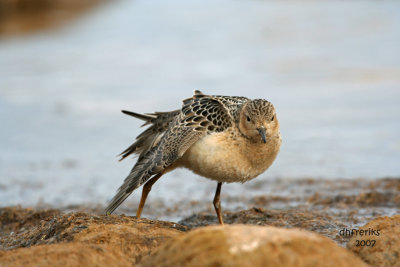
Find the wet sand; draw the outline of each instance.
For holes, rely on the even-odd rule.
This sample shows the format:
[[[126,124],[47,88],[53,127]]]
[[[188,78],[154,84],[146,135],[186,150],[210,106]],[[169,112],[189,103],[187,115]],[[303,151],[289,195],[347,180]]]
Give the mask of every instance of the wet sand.
[[[271,225],[288,228],[298,227],[320,233],[344,246],[350,237],[340,236],[339,231],[344,228],[356,228],[375,218],[382,216],[391,216],[400,213],[400,178],[386,178],[374,180],[358,179],[320,180],[310,178],[297,180],[286,179],[262,180],[247,188],[239,195],[234,195],[227,190],[222,192],[221,202],[224,215],[224,221],[229,224],[234,223],[265,225]],[[200,201],[190,201],[189,195],[184,198],[177,196],[179,202],[172,204],[159,201],[148,201],[143,211],[145,217],[155,219],[168,219],[192,228],[218,223],[212,204],[213,191],[206,200]],[[117,210],[117,214],[135,215],[138,202],[129,201]],[[101,212],[102,206],[92,209],[85,207],[70,207],[66,210],[78,209],[82,211]],[[259,192],[268,189],[268,193],[263,194]],[[149,194],[158,194],[155,190]]]

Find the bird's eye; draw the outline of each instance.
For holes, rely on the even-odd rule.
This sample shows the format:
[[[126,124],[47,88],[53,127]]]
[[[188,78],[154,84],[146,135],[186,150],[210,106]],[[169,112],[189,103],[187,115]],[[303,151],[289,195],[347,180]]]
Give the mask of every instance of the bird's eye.
[[[274,119],[274,116],[272,116],[271,121],[275,120]]]
[[[251,120],[249,116],[246,116],[247,121],[250,122]]]

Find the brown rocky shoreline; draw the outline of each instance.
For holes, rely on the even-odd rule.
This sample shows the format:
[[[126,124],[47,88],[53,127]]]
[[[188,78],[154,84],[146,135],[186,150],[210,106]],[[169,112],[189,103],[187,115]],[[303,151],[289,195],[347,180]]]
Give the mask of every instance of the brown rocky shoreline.
[[[218,226],[216,217],[208,199],[200,203],[183,201],[160,205],[151,200],[146,204],[144,218],[163,218],[167,214],[180,219],[176,223],[158,219],[137,219],[133,216],[121,215],[101,215],[104,207],[89,204],[61,208],[41,207],[30,208],[16,207],[0,207],[0,266],[130,266],[265,266],[369,266],[400,266],[400,178],[384,178],[375,180],[358,179],[316,180],[312,179],[294,180],[286,179],[266,180],[245,189],[246,194],[233,196],[227,191],[223,198],[225,226]],[[253,194],[248,191],[255,191],[270,187],[275,194]],[[133,203],[128,203],[118,211],[130,213]],[[198,209],[203,206],[203,211],[195,212],[189,216],[184,215],[187,210]],[[238,203],[243,206],[238,209],[233,206]]]
[[[376,218],[364,226],[357,229],[366,229],[365,233],[379,230],[379,237],[375,234],[343,237],[338,233],[334,234],[327,225],[336,223],[329,217],[324,217],[312,212],[295,211],[267,211],[257,208],[237,212],[225,213],[226,226],[211,225],[202,227],[212,214],[199,214],[178,223],[136,218],[123,215],[98,215],[81,212],[64,213],[56,209],[40,210],[17,207],[0,208],[1,233],[0,238],[0,266],[103,266],[262,266],[267,265],[280,266],[348,266],[399,266],[400,258],[400,215]],[[375,239],[375,246],[357,246],[356,241]],[[347,243],[347,250],[337,244]],[[196,219],[198,224],[194,225]]]

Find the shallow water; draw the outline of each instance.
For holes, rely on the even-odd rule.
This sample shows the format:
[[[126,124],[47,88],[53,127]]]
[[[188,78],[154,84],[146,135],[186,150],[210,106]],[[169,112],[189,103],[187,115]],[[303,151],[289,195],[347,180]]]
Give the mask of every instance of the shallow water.
[[[400,175],[400,52],[400,3],[395,1],[234,1],[204,2],[119,1],[106,4],[64,27],[24,36],[0,39],[0,205],[33,205],[47,203],[57,206],[84,203],[104,203],[111,198],[135,162],[130,158],[118,164],[116,155],[129,146],[139,132],[140,122],[121,114],[120,108],[143,112],[161,111],[179,108],[181,99],[191,96],[193,89],[202,89],[206,94],[241,95],[253,98],[264,98],[273,102],[278,112],[283,140],[281,151],[272,167],[257,179],[315,177],[327,179],[359,177],[374,178]],[[216,184],[184,170],[177,170],[159,181],[153,188],[150,198],[165,202],[175,200],[212,198]],[[253,191],[256,180],[245,185],[228,185],[223,188],[223,194],[235,196]],[[260,187],[260,192],[268,192],[267,188]],[[137,200],[139,193],[131,198]]]

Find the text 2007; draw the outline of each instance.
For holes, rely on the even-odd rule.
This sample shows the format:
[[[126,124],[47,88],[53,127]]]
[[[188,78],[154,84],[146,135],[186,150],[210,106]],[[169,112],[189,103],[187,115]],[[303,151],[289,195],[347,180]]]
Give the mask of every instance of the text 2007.
[[[362,246],[362,247],[364,246],[373,247],[375,245],[376,241],[377,240],[356,240],[356,245],[357,247]]]

